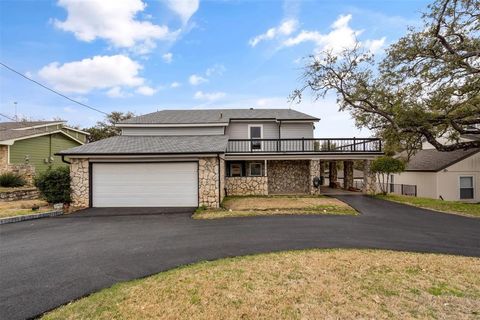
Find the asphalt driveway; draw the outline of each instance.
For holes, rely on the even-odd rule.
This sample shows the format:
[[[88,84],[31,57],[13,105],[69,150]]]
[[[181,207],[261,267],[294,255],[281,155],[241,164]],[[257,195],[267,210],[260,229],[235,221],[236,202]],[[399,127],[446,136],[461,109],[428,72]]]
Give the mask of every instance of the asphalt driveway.
[[[0,225],[0,319],[20,319],[34,317],[58,306],[121,281],[129,280],[153,274],[184,264],[232,256],[292,249],[319,248],[373,248],[468,255],[480,257],[480,219],[438,213],[363,196],[336,196],[361,212],[361,216],[287,216],[234,218],[214,220],[194,220],[189,217],[194,209],[177,209],[174,215],[173,210],[157,209],[89,209],[71,215],[4,225]]]

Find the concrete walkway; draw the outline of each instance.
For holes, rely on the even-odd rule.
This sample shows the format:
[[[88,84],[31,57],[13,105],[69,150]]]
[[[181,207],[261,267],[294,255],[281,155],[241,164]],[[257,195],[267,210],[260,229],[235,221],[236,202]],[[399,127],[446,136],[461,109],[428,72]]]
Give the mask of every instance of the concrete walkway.
[[[120,282],[150,275],[181,265],[200,261],[247,254],[296,249],[321,248],[374,248],[480,256],[480,219],[438,213],[363,196],[342,195],[337,198],[347,202],[363,214],[359,216],[288,216],[235,218],[212,220],[194,220],[189,217],[193,209],[177,210],[177,214],[161,214],[173,211],[166,209],[90,209],[71,215],[4,225],[0,226],[0,319],[20,319],[33,317],[70,301]]]

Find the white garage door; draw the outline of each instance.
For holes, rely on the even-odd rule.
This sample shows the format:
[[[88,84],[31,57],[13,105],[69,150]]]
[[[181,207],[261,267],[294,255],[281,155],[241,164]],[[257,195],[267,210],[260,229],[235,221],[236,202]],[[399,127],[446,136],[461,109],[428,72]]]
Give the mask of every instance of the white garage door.
[[[92,163],[92,207],[196,207],[198,203],[198,185],[197,162],[178,162],[174,163]]]

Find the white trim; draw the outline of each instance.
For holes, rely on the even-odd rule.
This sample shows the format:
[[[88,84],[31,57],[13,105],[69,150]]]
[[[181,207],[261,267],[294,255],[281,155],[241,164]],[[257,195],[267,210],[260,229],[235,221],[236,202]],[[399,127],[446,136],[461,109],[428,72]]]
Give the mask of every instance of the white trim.
[[[60,133],[77,142],[83,145],[85,143],[81,141],[76,139],[60,129],[61,130],[50,131],[32,135],[11,139],[8,140],[0,141],[0,144],[9,145],[13,145],[15,141],[25,140],[28,139],[37,137],[42,136],[58,133]]]
[[[7,164],[9,165],[11,163],[10,160],[10,145],[7,145]]]
[[[262,173],[263,169],[263,163],[261,162],[250,162],[248,167],[248,175],[246,176],[255,177],[260,177],[264,175]],[[260,165],[260,174],[258,175],[252,175],[251,169],[252,167],[252,165]]]
[[[475,195],[476,188],[475,187],[475,176],[473,175],[459,175],[458,178],[458,199],[461,200],[473,200],[476,198]],[[460,182],[461,178],[471,178],[472,180],[472,192],[473,190],[472,198],[461,198],[461,189]],[[466,189],[468,188],[464,188],[462,189]]]
[[[316,154],[312,155],[306,154],[298,154],[278,153],[278,154],[255,152],[255,156],[247,154],[242,155],[230,154],[226,154],[225,160],[229,161],[242,160],[254,160],[258,161],[263,160],[373,160],[383,155],[384,154],[361,155],[349,154],[351,155],[333,154],[328,155],[322,154]]]
[[[190,159],[194,158],[195,159],[207,157],[217,157],[216,152],[211,154],[182,154],[176,155],[172,154],[162,155],[65,155],[65,157],[71,158],[89,159],[93,159],[101,161],[101,160],[110,161],[113,159],[118,160],[122,160],[122,159],[127,161],[132,160],[138,161],[142,159],[149,160],[162,159],[166,159],[166,161],[171,161],[171,159]]]
[[[80,133],[87,135],[90,135],[90,133],[77,129],[71,127],[65,126],[63,126],[63,128],[74,131]]]
[[[125,127],[205,127],[214,126],[212,127],[221,126],[228,126],[228,123],[200,123],[180,124],[129,124],[123,124],[117,123],[119,124],[115,124],[115,126],[120,128]]]
[[[56,125],[65,123],[67,121],[60,121],[58,122],[54,122],[46,124],[37,125],[33,126],[24,127],[12,129],[10,130],[19,130],[17,131],[33,129],[38,128],[46,127]]]

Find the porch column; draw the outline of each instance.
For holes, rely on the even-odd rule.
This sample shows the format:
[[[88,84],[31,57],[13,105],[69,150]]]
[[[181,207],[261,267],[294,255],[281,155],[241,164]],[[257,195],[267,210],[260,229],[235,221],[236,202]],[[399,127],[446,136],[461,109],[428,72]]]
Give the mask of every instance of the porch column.
[[[325,161],[320,161],[320,177],[322,184],[323,186],[325,182]]]
[[[336,161],[329,161],[329,187],[334,188],[336,188],[337,184],[337,165]]]
[[[376,192],[376,178],[375,174],[371,172],[371,160],[364,160],[364,178],[362,190],[363,193],[371,194],[375,194]]]
[[[319,186],[318,188],[315,187],[313,181],[315,177],[319,177],[320,175],[320,166],[321,168],[320,161],[318,160],[310,160],[310,183],[309,181],[310,187],[310,194],[314,195],[315,194],[320,194],[320,190]]]
[[[343,178],[344,184],[343,188],[347,190],[353,188],[354,177],[353,174],[353,161],[349,160],[345,161],[344,162],[344,166],[343,164],[344,170],[344,176]]]

